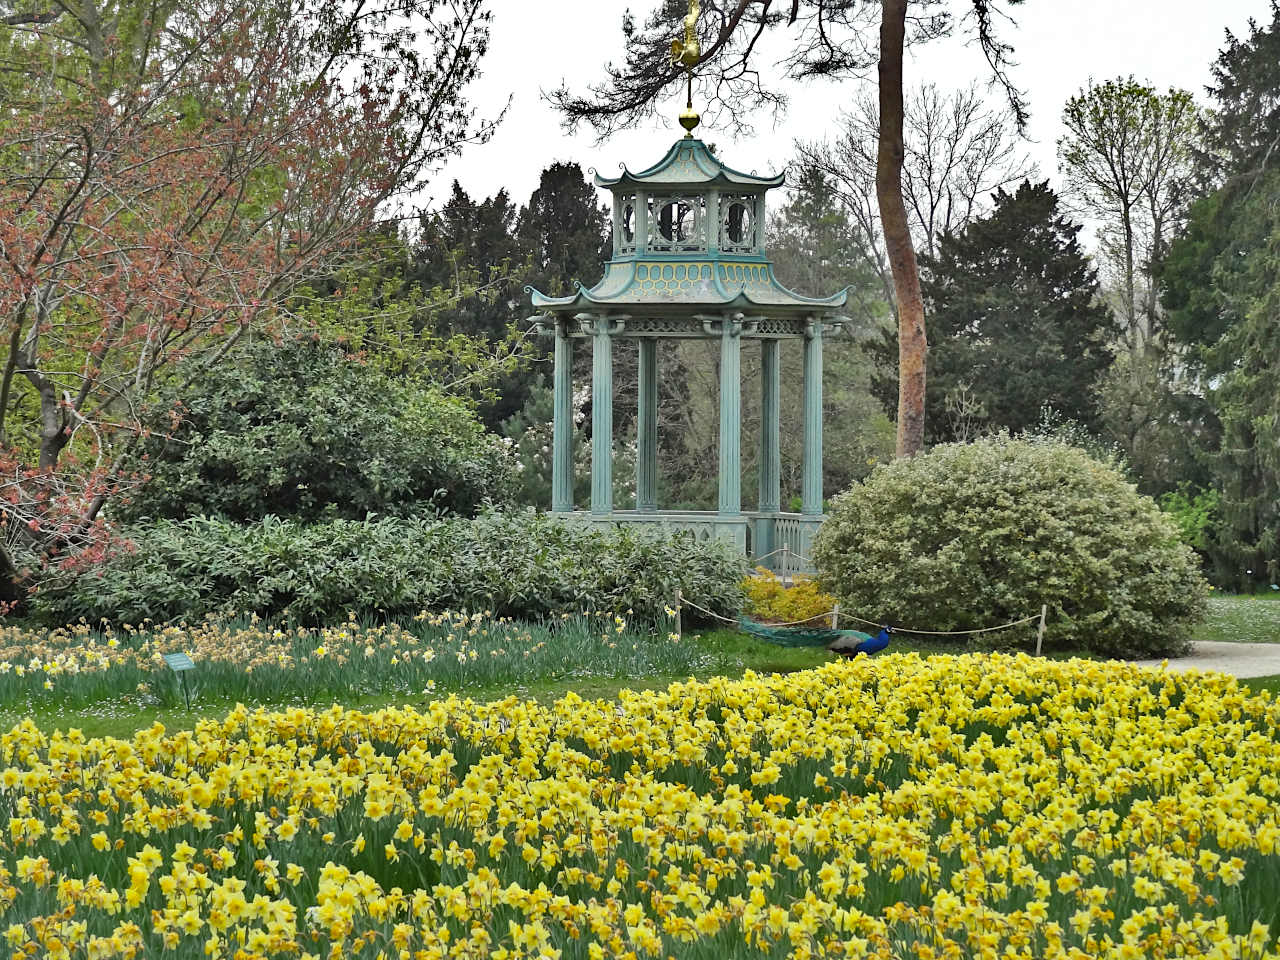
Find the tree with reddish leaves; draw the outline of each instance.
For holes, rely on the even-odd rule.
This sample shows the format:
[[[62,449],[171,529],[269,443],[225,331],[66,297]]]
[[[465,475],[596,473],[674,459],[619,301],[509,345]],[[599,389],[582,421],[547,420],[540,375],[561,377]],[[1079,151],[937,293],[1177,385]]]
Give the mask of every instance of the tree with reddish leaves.
[[[358,238],[399,215],[403,203],[443,159],[490,133],[493,124],[477,120],[463,96],[487,47],[490,15],[481,0],[264,0],[178,0],[159,4],[134,0],[0,0],[0,454],[4,568],[69,554],[94,540],[103,504],[122,489],[119,466],[132,441],[157,421],[152,404],[223,359],[243,337],[273,336],[298,323],[289,310],[293,291],[350,252]]]
[[[899,319],[899,397],[897,453],[907,457],[923,449],[926,351],[925,322],[919,275],[902,188],[904,151],[903,58],[906,46],[945,36],[959,23],[971,31],[1013,109],[1020,129],[1027,117],[1021,96],[1008,77],[1010,47],[996,38],[996,22],[1006,15],[1001,8],[1022,3],[1018,0],[703,0],[696,30],[702,53],[695,72],[709,111],[729,129],[746,127],[746,111],[764,105],[778,112],[786,105],[786,96],[768,86],[756,67],[759,40],[769,31],[788,31],[793,45],[781,65],[792,78],[866,76],[874,69],[878,77],[879,111],[876,193]],[[570,125],[588,121],[601,136],[653,116],[655,100],[685,80],[685,68],[672,59],[672,43],[684,37],[685,0],[664,0],[641,26],[629,14],[622,23],[627,45],[625,64],[607,68],[608,80],[581,97],[561,88],[552,98]]]

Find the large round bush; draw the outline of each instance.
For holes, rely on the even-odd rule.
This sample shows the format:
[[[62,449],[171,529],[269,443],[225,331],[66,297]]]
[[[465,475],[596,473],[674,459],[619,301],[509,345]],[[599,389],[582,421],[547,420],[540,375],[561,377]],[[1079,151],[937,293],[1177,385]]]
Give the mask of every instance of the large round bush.
[[[1150,498],[1142,496],[1110,465],[1061,442],[1000,436],[969,443],[938,446],[926,454],[885,464],[835,500],[813,548],[822,584],[849,612],[885,623],[940,631],[990,627],[1036,613],[1047,603],[1046,650],[1083,649],[1115,656],[1161,655],[1181,650],[1204,609],[1208,592],[1191,550],[1180,541],[1177,529]],[[978,639],[995,642],[1028,640],[1032,627],[1014,635],[993,632]]]
[[[475,513],[484,502],[505,503],[514,484],[510,460],[468,407],[428,386],[395,378],[311,337],[279,343],[255,343],[201,376],[195,389],[185,397],[179,416],[143,438],[132,469],[148,478],[128,501],[113,507],[113,518],[123,520],[219,516],[246,523],[273,515],[309,522],[332,517],[363,519],[367,514]]]

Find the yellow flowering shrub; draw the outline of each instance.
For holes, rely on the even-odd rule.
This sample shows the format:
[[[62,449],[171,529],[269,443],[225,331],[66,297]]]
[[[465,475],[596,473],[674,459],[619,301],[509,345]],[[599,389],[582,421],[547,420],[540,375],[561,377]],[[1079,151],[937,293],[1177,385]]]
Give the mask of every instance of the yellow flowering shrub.
[[[807,622],[816,618],[826,620],[836,603],[835,598],[821,591],[815,579],[799,575],[792,577],[792,586],[788,586],[776,574],[764,567],[757,567],[754,574],[743,580],[747,614],[757,620],[779,623]]]
[[[843,661],[800,674],[691,682],[590,702],[572,694],[549,706],[512,698],[486,704],[451,697],[420,709],[236,711],[174,735],[157,725],[128,740],[87,739],[75,730],[46,735],[27,721],[0,736],[0,944],[14,958],[487,958],[945,958],[1280,958],[1280,705],[1220,675],[1172,675],[1125,665],[988,655],[924,658],[912,654]]]

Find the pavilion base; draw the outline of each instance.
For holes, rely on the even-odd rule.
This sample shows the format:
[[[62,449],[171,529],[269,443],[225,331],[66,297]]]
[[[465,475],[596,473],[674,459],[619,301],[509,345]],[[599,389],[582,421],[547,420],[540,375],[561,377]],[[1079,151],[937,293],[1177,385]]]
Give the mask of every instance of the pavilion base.
[[[736,515],[726,515],[711,511],[651,511],[615,510],[605,515],[580,511],[553,512],[553,516],[561,519],[607,525],[646,525],[691,532],[698,540],[723,539],[735,544],[754,566],[762,566],[783,577],[799,574],[813,575],[816,571],[811,560],[813,539],[826,516],[778,512],[753,512]]]

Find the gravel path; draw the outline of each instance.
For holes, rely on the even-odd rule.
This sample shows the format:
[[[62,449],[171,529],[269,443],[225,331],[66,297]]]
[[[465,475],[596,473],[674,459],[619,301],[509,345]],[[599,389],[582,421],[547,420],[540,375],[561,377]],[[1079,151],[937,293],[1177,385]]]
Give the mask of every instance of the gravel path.
[[[1239,678],[1267,676],[1280,674],[1280,643],[1265,643],[1201,641],[1193,643],[1193,652],[1188,656],[1169,660],[1167,669],[1176,671],[1195,670],[1210,670],[1231,674]],[[1137,660],[1136,665],[1160,667],[1162,660]]]

